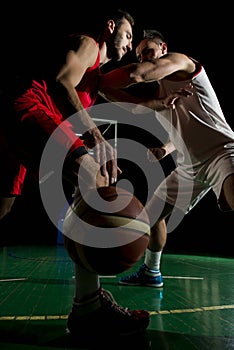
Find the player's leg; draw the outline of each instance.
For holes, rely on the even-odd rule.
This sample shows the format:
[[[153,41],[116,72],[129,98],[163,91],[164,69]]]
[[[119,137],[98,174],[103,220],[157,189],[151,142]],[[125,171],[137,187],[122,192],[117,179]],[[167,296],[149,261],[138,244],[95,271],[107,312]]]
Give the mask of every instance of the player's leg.
[[[146,250],[144,262],[138,271],[130,275],[122,277],[119,282],[120,284],[129,285],[140,285],[154,287],[163,287],[163,280],[160,268],[162,252],[166,243],[168,226],[170,230],[175,228],[187,212],[192,209],[207,192],[210,188],[201,181],[196,181],[193,176],[189,176],[180,170],[176,169],[159,185],[149,202],[146,205],[146,209],[150,219],[151,227],[150,241]],[[169,221],[165,221],[169,216]]]
[[[150,238],[148,246],[145,253],[144,263],[140,266],[139,270],[127,276],[122,277],[119,281],[120,284],[127,285],[141,285],[159,288],[163,286],[163,279],[160,270],[161,257],[163,249],[166,243],[167,235],[167,229],[165,220],[168,215],[172,212],[173,208],[170,204],[164,202],[159,198],[154,195],[150,202],[146,206],[148,214],[152,223],[157,215],[158,208],[164,206],[162,212],[154,224],[152,224]]]
[[[221,210],[226,211],[234,210],[234,173],[232,174],[231,174],[227,177],[226,178],[223,183],[219,199],[219,203]]]
[[[16,197],[15,196],[13,197],[0,197],[0,220],[4,217],[9,213],[10,213],[14,203]]]
[[[110,292],[105,290],[101,287],[98,275],[87,270],[83,267],[79,261],[79,257],[76,250],[76,243],[65,236],[64,237],[65,246],[70,256],[75,263],[75,295],[73,305],[67,321],[67,330],[73,335],[80,337],[94,336],[103,337],[105,338],[107,334],[114,335],[124,335],[137,333],[143,331],[148,327],[150,318],[148,311],[142,310],[131,310],[117,304]]]

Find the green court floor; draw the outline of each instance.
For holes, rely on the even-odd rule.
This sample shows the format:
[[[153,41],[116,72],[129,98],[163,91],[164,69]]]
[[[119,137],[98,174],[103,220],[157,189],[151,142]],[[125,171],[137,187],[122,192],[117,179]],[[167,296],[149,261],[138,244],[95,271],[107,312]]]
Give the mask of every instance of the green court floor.
[[[162,272],[164,276],[164,287],[160,289],[147,287],[132,287],[118,285],[118,278],[136,269],[142,261],[126,272],[118,276],[100,276],[103,288],[110,290],[119,304],[133,309],[138,308],[147,309],[151,314],[151,321],[145,335],[115,339],[108,338],[100,344],[92,342],[92,333],[86,343],[72,340],[66,333],[66,320],[69,313],[74,292],[74,282],[73,265],[63,245],[38,246],[18,245],[0,248],[0,349],[48,350],[53,349],[123,349],[188,350],[192,349],[201,350],[234,350],[234,260],[230,258],[187,255],[164,254],[162,261]]]

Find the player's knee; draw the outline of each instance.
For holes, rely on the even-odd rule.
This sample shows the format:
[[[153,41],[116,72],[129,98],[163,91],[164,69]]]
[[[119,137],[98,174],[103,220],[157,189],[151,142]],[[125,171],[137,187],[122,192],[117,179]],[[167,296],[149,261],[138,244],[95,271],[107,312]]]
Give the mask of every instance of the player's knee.
[[[230,174],[225,180],[223,184],[223,185],[218,202],[220,209],[224,211],[234,211],[234,174]]]
[[[10,213],[11,209],[12,208],[8,208],[6,209],[1,210],[0,208],[0,220],[2,220],[6,215]]]
[[[9,197],[4,198],[0,198],[0,220],[2,220],[6,215],[10,213],[15,200],[15,197]]]

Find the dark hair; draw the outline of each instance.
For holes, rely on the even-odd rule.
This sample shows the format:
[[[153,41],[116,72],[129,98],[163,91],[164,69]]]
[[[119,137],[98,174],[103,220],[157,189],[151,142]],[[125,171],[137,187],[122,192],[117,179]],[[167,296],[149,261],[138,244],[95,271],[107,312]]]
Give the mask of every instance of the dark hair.
[[[115,22],[116,28],[117,29],[120,27],[123,22],[123,19],[126,19],[130,24],[133,28],[135,22],[133,17],[131,16],[129,12],[126,11],[121,9],[116,9],[118,10],[113,10],[113,11],[107,14],[106,13],[105,19],[103,22],[104,26],[103,27],[104,30],[106,26],[108,21],[111,19]]]
[[[142,35],[142,39],[149,39],[154,41],[158,44],[162,42],[165,42],[164,35],[163,37],[162,33],[156,30],[152,29],[144,29]]]
[[[104,18],[101,20],[99,19],[98,27],[95,32],[97,34],[91,35],[96,39],[94,40],[99,41],[103,34],[107,26],[107,24],[109,20],[113,20],[115,23],[115,31],[119,30],[118,29],[122,24],[124,19],[125,19],[129,22],[132,27],[134,26],[134,19],[127,11],[120,9],[119,9],[112,10],[112,12],[104,14],[106,15],[101,17]]]
[[[117,28],[122,24],[123,19],[125,19],[129,22],[132,27],[134,26],[134,19],[127,11],[120,9],[117,10],[113,12],[114,13],[108,15],[108,19],[110,19],[114,20],[115,23]]]

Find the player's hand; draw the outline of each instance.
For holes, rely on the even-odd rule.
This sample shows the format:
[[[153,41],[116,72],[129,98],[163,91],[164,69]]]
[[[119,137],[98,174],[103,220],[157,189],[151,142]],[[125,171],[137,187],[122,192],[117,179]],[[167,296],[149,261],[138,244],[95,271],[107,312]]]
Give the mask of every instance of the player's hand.
[[[110,184],[116,183],[118,175],[122,173],[121,169],[117,166],[117,153],[115,149],[105,140],[100,131],[98,127],[90,129],[84,133],[83,137],[84,143],[89,149],[93,149],[94,153],[94,158],[97,163],[101,165],[101,173],[104,177],[108,175],[110,180]]]
[[[166,150],[163,148],[157,147],[155,148],[149,148],[147,151],[147,157],[150,162],[155,162],[161,160],[165,155],[166,154]]]
[[[168,108],[175,109],[176,101],[182,97],[189,97],[193,95],[192,88],[192,84],[189,84],[183,88],[179,89],[179,90],[174,92],[170,95],[166,97],[163,101],[165,108]]]

